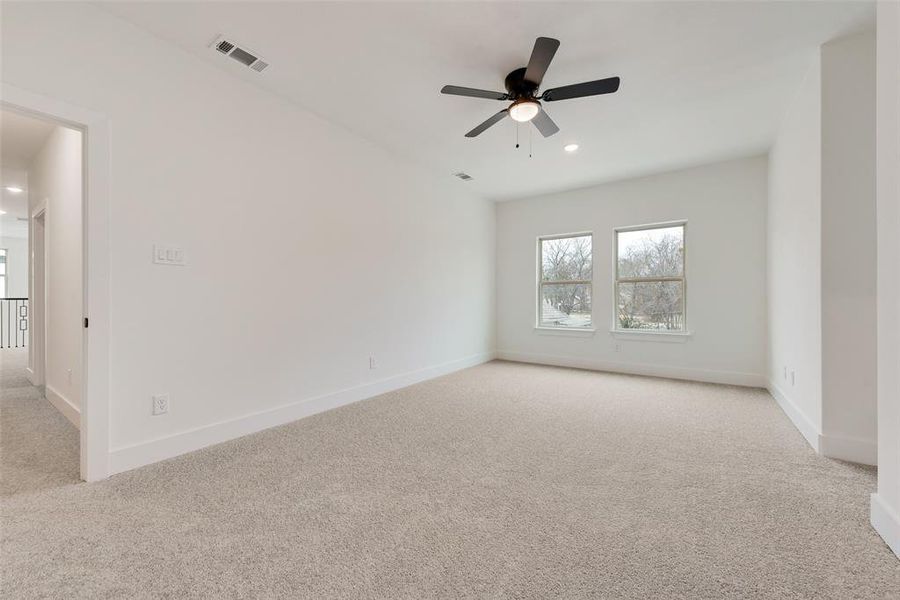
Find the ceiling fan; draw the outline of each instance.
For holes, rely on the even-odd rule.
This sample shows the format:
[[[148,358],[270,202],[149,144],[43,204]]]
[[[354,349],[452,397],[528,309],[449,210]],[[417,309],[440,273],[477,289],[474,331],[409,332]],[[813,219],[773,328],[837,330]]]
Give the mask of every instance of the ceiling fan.
[[[506,93],[449,85],[442,87],[441,93],[446,94],[513,102],[509,106],[494,115],[467,133],[466,137],[474,138],[508,116],[519,122],[532,121],[543,136],[548,137],[558,132],[559,128],[542,108],[541,101],[549,102],[612,93],[618,90],[620,82],[619,77],[614,77],[554,88],[546,90],[540,95],[536,95],[542,80],[560,44],[555,38],[537,37],[528,65],[510,72],[505,79]]]

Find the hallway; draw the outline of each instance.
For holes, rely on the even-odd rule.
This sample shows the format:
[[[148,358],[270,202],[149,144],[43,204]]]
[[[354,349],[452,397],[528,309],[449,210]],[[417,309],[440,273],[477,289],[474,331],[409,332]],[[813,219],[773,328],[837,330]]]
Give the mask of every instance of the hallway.
[[[6,499],[14,496],[63,486],[79,482],[79,432],[63,415],[52,406],[28,380],[25,372],[28,354],[27,349],[20,348],[0,350],[0,466],[0,498]]]

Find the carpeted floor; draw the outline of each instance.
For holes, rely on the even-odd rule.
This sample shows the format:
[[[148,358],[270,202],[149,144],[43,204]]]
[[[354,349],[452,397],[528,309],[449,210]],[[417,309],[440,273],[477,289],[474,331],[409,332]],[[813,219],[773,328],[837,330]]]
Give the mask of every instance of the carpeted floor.
[[[868,524],[868,496],[876,484],[873,470],[816,457],[765,391],[499,362],[494,362],[92,484],[77,483],[76,432],[13,374],[4,374],[2,408],[2,594],[4,598],[699,598],[900,598],[900,564]]]
[[[79,482],[79,432],[62,414],[43,398],[39,390],[31,385],[24,374],[27,363],[27,349],[10,350],[4,348],[0,353],[0,499],[58,487]]]

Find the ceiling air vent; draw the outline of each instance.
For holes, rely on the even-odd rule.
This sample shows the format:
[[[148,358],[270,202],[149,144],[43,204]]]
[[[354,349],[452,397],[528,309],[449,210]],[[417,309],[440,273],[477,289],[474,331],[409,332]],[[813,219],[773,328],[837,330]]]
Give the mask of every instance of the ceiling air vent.
[[[221,53],[231,58],[257,72],[261,72],[266,69],[270,64],[266,61],[261,59],[256,53],[249,50],[245,47],[240,46],[235,42],[221,36],[213,42],[212,47]]]
[[[216,45],[217,50],[222,53],[227,54],[233,50],[235,46],[231,43],[223,40]]]
[[[453,174],[456,177],[464,181],[468,181],[473,179],[471,176],[464,172],[458,172]]]

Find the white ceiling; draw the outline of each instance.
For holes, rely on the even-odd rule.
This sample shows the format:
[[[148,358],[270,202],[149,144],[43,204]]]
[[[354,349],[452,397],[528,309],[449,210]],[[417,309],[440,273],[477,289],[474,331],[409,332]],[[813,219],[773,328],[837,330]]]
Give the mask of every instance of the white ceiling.
[[[53,123],[37,119],[6,110],[0,110],[0,166],[16,169],[26,169],[31,160],[42,147],[54,127]]]
[[[20,219],[27,219],[28,212],[27,174],[24,170],[12,168],[0,168],[0,208],[5,214],[0,215],[0,237],[27,237],[28,229],[28,223]],[[14,194],[6,190],[6,186],[18,186],[24,189],[22,193]]]
[[[28,226],[26,221],[20,220],[28,218],[28,187],[27,168],[33,158],[43,146],[55,125],[50,122],[37,119],[6,110],[0,110],[0,209],[6,213],[0,216],[0,235],[7,237],[27,237]],[[6,186],[15,186],[23,189],[22,193],[13,193],[7,190]]]
[[[337,3],[187,2],[103,3],[108,10],[246,80],[269,89],[444,177],[461,170],[473,175],[473,182],[458,182],[489,198],[507,199],[763,152],[771,145],[779,119],[819,44],[845,34],[874,27],[874,10],[871,2],[785,2],[423,3]],[[543,83],[546,88],[616,75],[622,78],[621,90],[615,95],[556,102],[545,107],[562,131],[546,140],[533,131],[533,159],[527,156],[529,126],[521,126],[522,149],[515,150],[516,124],[507,119],[475,139],[464,139],[464,133],[506,105],[495,101],[439,95],[444,83],[503,91],[504,75],[526,63],[536,36],[560,38],[561,45]],[[264,74],[255,73],[207,47],[220,33],[230,36],[272,63]],[[572,141],[582,146],[571,156],[561,148]]]

